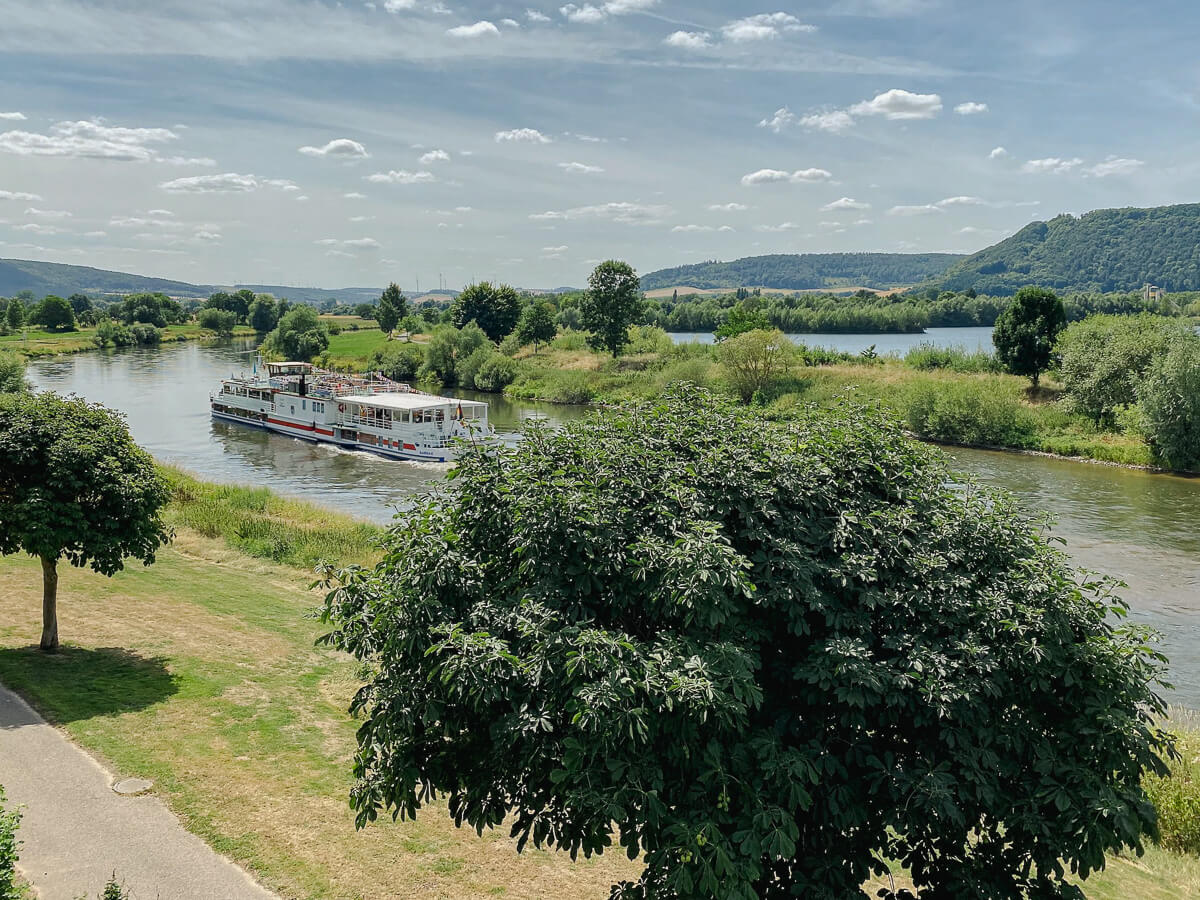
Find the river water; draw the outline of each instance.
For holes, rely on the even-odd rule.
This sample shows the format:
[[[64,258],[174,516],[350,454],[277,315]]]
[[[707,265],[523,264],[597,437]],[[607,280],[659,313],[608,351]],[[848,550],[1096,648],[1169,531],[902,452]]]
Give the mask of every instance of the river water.
[[[945,348],[961,348],[969,352],[980,350],[991,351],[993,347],[992,340],[993,327],[930,328],[919,334],[843,334],[821,333],[791,334],[786,336],[793,341],[814,348],[818,347],[857,354],[873,346],[878,355],[895,354],[901,356],[918,344],[926,343]],[[668,334],[677,343],[696,342],[710,344],[715,340],[713,333],[697,332],[676,332]]]
[[[162,461],[175,463],[208,480],[259,485],[378,522],[386,522],[415,490],[444,474],[445,466],[388,461],[370,454],[348,452],[238,425],[211,421],[208,408],[209,393],[223,377],[249,369],[251,357],[247,345],[207,346],[186,342],[161,348],[82,353],[33,361],[29,375],[38,388],[78,394],[124,412],[136,440]],[[1057,521],[1053,531],[1078,565],[1113,575],[1129,584],[1123,593],[1133,608],[1132,618],[1152,625],[1163,633],[1162,648],[1172,660],[1171,676],[1176,688],[1172,701],[1200,709],[1200,480],[1149,474],[1112,467],[1010,454],[956,449],[949,452],[957,468],[984,483],[1015,493],[1031,511],[1047,512]],[[515,433],[525,418],[543,415],[555,423],[586,414],[582,408],[508,401],[494,395],[480,395],[490,403],[490,419],[500,433]],[[885,339],[908,336],[838,336],[842,338],[874,338],[881,353]],[[971,337],[965,334],[953,343],[970,346]]]

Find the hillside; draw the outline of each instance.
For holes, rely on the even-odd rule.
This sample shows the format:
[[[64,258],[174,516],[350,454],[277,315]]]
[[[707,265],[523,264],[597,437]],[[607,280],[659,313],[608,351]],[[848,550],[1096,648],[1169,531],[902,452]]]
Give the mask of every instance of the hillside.
[[[922,286],[948,290],[972,289],[982,294],[1007,295],[1028,284],[1047,286],[1063,292],[1100,292],[1137,290],[1149,282],[1171,291],[1200,290],[1200,203],[1143,209],[1133,208],[1097,210],[1081,216],[1061,215],[1047,222],[1033,222],[1008,239],[960,261]]]
[[[850,286],[860,286],[881,289],[915,284],[940,274],[953,264],[963,259],[960,254],[817,253],[811,254],[779,254],[743,258],[728,262],[712,261],[660,270],[641,276],[643,290],[653,290],[685,285],[700,289],[735,289],[739,287],[758,287],[782,290],[809,290]]]
[[[331,299],[344,303],[375,302],[383,288],[356,287],[337,289],[326,289],[263,284],[201,285],[168,279],[143,276],[82,266],[18,259],[0,259],[0,297],[11,296],[25,290],[32,291],[37,298],[50,294],[66,297],[78,292],[93,296],[125,294],[139,292],[161,292],[176,298],[204,298],[216,291],[248,288],[257,293],[267,293],[297,302],[319,303]],[[449,291],[433,291],[429,293],[454,295]]]
[[[215,288],[166,279],[149,277],[81,266],[16,259],[0,259],[0,296],[11,296],[25,290],[32,291],[36,297],[53,294],[65,297],[75,293],[98,294],[122,294],[138,292],[160,292],[177,297],[207,297]]]

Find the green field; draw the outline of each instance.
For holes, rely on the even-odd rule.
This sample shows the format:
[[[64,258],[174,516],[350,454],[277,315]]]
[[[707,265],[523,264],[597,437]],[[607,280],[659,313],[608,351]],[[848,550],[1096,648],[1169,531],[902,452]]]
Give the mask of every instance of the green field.
[[[71,332],[51,332],[39,327],[32,327],[7,335],[0,335],[0,350],[12,350],[31,358],[36,357],[78,352],[97,349],[93,339],[96,328],[86,328]],[[215,337],[213,333],[194,323],[180,325],[171,325],[163,329],[162,342],[166,343]],[[254,336],[254,330],[247,326],[238,326],[234,332],[235,336]]]

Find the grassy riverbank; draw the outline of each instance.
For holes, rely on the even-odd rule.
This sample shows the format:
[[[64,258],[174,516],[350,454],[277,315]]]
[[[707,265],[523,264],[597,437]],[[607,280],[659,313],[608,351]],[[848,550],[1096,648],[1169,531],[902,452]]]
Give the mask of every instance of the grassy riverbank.
[[[425,811],[416,822],[379,822],[357,833],[346,801],[356,725],[344,712],[358,683],[355,663],[313,643],[323,628],[308,615],[319,602],[307,565],[315,556],[368,564],[377,557],[378,527],[255,488],[216,486],[169,469],[176,497],[168,511],[178,537],[150,569],[136,565],[112,579],[63,566],[60,588],[60,621],[66,643],[62,653],[49,659],[36,650],[40,609],[40,568],[25,557],[0,557],[0,681],[17,690],[117,774],[147,776],[189,829],[251,870],[266,884],[288,898],[554,898],[602,900],[612,881],[637,872],[621,852],[573,864],[565,854],[530,852],[518,856],[506,834],[455,829],[442,807]],[[1153,848],[1141,859],[1116,858],[1086,884],[1087,896],[1101,900],[1133,897],[1163,900],[1200,896],[1200,859]],[[304,569],[274,561],[304,562]]]
[[[30,358],[73,353],[97,349],[94,339],[96,328],[84,328],[70,332],[52,332],[39,327],[31,327],[8,335],[0,335],[0,350],[11,350]],[[169,343],[215,337],[213,332],[193,323],[179,325],[171,325],[161,330],[161,343]],[[248,326],[236,326],[234,336],[253,336],[256,332]]]

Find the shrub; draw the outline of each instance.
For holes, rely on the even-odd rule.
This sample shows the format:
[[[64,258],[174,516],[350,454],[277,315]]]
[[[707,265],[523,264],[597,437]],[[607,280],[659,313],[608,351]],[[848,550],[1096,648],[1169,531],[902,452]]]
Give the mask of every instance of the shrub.
[[[1143,787],[1158,813],[1159,844],[1169,850],[1194,856],[1200,853],[1200,737],[1197,733],[1184,731],[1176,735],[1178,758],[1171,761],[1169,774],[1163,775],[1149,773],[1143,781]]]
[[[372,352],[368,361],[369,368],[380,372],[388,378],[398,381],[409,381],[416,376],[425,359],[425,351],[420,345],[390,341]]]
[[[499,353],[492,353],[475,374],[474,385],[477,390],[491,392],[500,392],[515,380],[518,369],[516,361]]]
[[[459,368],[471,355],[481,348],[490,347],[490,343],[485,333],[476,323],[470,322],[460,329],[452,325],[437,326],[434,330],[425,351],[425,360],[422,371],[426,380],[435,379],[444,384],[463,384]],[[474,371],[467,373],[473,378]]]
[[[552,341],[551,347],[555,349],[567,351],[580,351],[589,349],[588,336],[586,332],[574,330],[568,328]]]
[[[115,346],[117,347],[133,345],[136,341],[129,327],[121,323],[105,318],[98,322],[96,332],[91,340],[99,347]]]
[[[0,787],[0,900],[16,900],[23,895],[18,886],[16,868],[20,843],[16,836],[21,816],[19,810],[8,810],[4,808],[5,795],[2,787]]]
[[[151,324],[138,322],[129,328],[129,333],[134,343],[138,345],[147,346],[157,345],[161,342],[162,332],[158,328]]]
[[[1175,337],[1166,353],[1153,361],[1137,390],[1138,401],[1144,415],[1147,438],[1157,454],[1171,467],[1183,470],[1200,469],[1200,338],[1192,333]]]
[[[744,402],[749,402],[755,394],[766,389],[786,372],[794,355],[795,348],[780,331],[753,330],[731,337],[717,347],[717,356],[728,376],[733,388]]]
[[[106,884],[99,900],[130,900],[130,894],[126,892],[121,884],[117,882],[115,871],[112,877]]]
[[[852,407],[778,426],[693,389],[557,429],[531,427],[516,448],[467,449],[449,482],[399,514],[376,569],[344,571],[326,598],[327,644],[356,655],[368,674],[351,707],[360,724],[351,800],[360,827],[390,814],[407,820],[427,805],[476,830],[507,826],[517,841],[591,855],[616,847],[643,864],[637,882],[616,887],[621,898],[850,898],[889,858],[904,861],[921,897],[1040,898],[1079,896],[1067,881],[1104,866],[1106,850],[1140,844],[1155,819],[1140,784],[1144,769],[1163,774],[1170,739],[1155,726],[1162,665],[1143,631],[1110,620],[1124,609],[1105,583],[1083,582],[1014,499],[984,489],[958,490],[941,454],[904,437],[894,422]]]
[[[494,348],[490,343],[486,343],[473,351],[467,356],[456,364],[455,370],[457,383],[462,387],[469,389],[475,388],[475,376],[481,368],[496,352]]]
[[[629,341],[623,352],[634,355],[653,353],[664,354],[672,352],[674,343],[670,336],[660,327],[649,325],[631,327]]]
[[[1064,387],[1067,406],[1099,424],[1113,424],[1118,409],[1136,402],[1137,386],[1154,359],[1166,353],[1173,338],[1188,327],[1178,322],[1150,315],[1130,316],[1095,315],[1071,324],[1059,337],[1056,349],[1060,357],[1059,375]]]
[[[997,391],[994,382],[970,379],[921,380],[912,386],[902,400],[908,424],[914,433],[922,437],[949,443],[985,446],[1029,447],[1033,441],[1034,428],[1029,414],[1017,399]]]
[[[594,399],[595,391],[588,373],[575,370],[555,372],[553,379],[549,385],[548,397],[544,398],[556,402],[581,405],[590,403]]]
[[[26,365],[24,359],[18,354],[0,350],[0,393],[23,391],[28,389],[28,383],[25,378]]]

